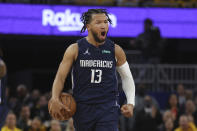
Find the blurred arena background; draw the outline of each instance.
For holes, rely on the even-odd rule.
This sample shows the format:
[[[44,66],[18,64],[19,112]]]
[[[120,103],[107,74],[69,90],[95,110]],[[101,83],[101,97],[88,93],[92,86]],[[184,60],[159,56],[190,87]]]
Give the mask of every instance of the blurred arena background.
[[[80,18],[81,13],[89,8],[106,8],[111,14],[112,24],[110,27],[108,36],[125,50],[136,85],[136,103],[134,117],[129,119],[121,116],[119,125],[120,131],[170,131],[174,130],[179,131],[184,128],[190,128],[194,131],[196,131],[197,117],[197,42],[197,0],[0,0],[0,60],[4,61],[7,67],[7,75],[1,78],[0,95],[0,128],[7,125],[17,127],[25,131],[44,131],[48,130],[57,131],[73,131],[72,124],[72,120],[61,122],[52,120],[48,113],[47,103],[50,96],[50,92],[55,75],[59,64],[67,47],[88,33],[80,34],[81,25]],[[71,91],[71,79],[69,75],[65,85],[65,91]],[[124,94],[121,89],[121,80],[120,83],[120,104],[125,102]]]

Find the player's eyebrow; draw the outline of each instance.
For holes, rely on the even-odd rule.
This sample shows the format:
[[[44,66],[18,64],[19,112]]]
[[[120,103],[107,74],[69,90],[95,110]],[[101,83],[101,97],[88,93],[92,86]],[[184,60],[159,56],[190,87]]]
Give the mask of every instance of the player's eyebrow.
[[[109,20],[106,19],[102,20],[98,20],[97,18],[96,22],[100,22],[104,21],[104,22]]]

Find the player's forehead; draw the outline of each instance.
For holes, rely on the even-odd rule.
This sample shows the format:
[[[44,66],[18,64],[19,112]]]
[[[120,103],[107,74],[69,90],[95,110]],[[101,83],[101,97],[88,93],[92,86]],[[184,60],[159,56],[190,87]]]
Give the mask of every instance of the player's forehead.
[[[103,21],[107,20],[107,15],[106,17],[105,13],[101,13],[97,14],[92,14],[91,19],[92,17],[92,21]]]

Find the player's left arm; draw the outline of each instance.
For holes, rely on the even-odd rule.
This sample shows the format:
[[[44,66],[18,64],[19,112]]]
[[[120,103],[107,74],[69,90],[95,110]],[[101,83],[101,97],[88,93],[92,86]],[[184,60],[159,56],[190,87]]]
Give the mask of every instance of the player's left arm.
[[[124,116],[127,117],[132,117],[133,115],[133,110],[135,103],[135,86],[133,78],[128,64],[126,60],[126,56],[123,50],[119,45],[115,45],[115,56],[117,61],[116,62],[116,66],[117,66],[116,68],[121,77],[122,81],[122,87],[127,99],[127,104],[126,104],[121,107],[121,111]]]

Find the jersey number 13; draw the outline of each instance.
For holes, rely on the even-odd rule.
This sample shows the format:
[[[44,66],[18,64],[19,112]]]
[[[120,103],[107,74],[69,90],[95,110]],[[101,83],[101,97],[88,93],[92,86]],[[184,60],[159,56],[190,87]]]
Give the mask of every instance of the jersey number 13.
[[[91,83],[100,83],[102,79],[102,70],[96,69],[91,69]]]

